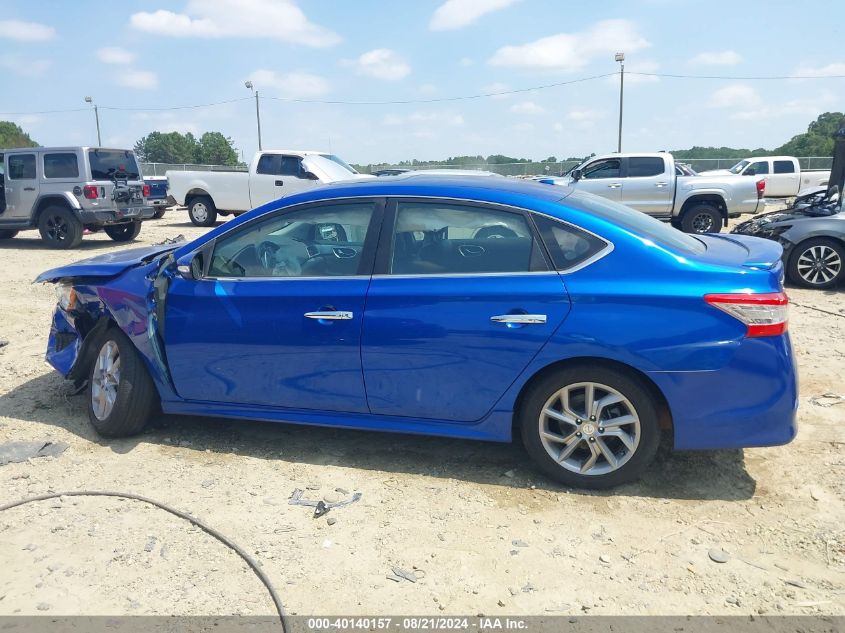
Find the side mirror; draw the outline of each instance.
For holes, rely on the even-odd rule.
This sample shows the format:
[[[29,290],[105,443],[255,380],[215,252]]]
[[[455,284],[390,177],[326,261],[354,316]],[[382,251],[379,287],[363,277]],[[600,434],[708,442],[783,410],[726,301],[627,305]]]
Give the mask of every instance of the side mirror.
[[[309,180],[319,180],[319,177],[312,172],[308,171],[304,171],[304,178],[305,178]]]
[[[177,272],[183,279],[190,280],[200,279],[202,277],[204,260],[202,252],[194,252],[183,256],[177,260]]]
[[[582,177],[582,170],[580,169],[575,169],[571,172],[571,176],[572,180],[577,181],[581,179]]]

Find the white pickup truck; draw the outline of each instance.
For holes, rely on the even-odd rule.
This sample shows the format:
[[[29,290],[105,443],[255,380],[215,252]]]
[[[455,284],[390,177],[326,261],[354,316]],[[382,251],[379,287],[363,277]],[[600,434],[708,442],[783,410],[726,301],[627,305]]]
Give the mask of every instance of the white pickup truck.
[[[540,179],[544,183],[568,186],[616,201],[660,219],[672,222],[673,226],[689,233],[719,232],[729,218],[761,209],[764,184],[763,180],[744,179],[722,176],[711,177],[678,175],[673,155],[663,152],[651,153],[617,153],[589,158],[561,178]]]
[[[198,226],[214,226],[218,215],[240,214],[271,201],[310,189],[317,185],[346,180],[370,178],[374,176],[360,174],[337,156],[325,152],[290,150],[267,150],[257,152],[250,163],[248,172],[222,171],[167,171],[168,187],[173,204],[187,206],[192,223]]]
[[[765,191],[766,197],[793,197],[806,190],[828,185],[830,170],[802,170],[797,158],[789,156],[769,156],[767,157],[754,157],[743,159],[729,169],[715,170],[700,172],[702,176],[749,176],[758,179],[762,178],[766,184]]]

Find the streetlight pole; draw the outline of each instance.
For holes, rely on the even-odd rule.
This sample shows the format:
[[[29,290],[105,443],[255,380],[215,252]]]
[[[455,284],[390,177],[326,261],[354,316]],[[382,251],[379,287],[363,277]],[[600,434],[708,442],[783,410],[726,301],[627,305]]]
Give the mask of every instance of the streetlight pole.
[[[99,120],[98,111],[98,107],[93,101],[92,97],[86,96],[84,100],[87,103],[92,103],[95,114],[96,125],[98,142],[98,146],[102,146],[101,137]]]
[[[257,126],[258,138],[258,148],[260,152],[262,150],[261,131],[260,115],[259,98],[259,94],[257,90],[255,90],[252,82],[248,80],[244,85],[249,89],[253,91],[255,99],[256,111]]]
[[[622,133],[623,111],[624,79],[624,64],[625,56],[624,52],[615,53],[615,61],[620,63],[620,84],[619,107],[618,143],[617,151],[621,154],[622,146]]]

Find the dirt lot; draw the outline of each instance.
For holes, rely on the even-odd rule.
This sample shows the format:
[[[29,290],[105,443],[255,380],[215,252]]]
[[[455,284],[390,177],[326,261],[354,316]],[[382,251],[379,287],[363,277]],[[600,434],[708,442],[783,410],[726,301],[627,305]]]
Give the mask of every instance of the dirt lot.
[[[111,442],[96,437],[86,419],[83,400],[42,360],[55,296],[52,288],[29,283],[43,269],[120,248],[103,235],[87,236],[78,252],[44,250],[33,231],[0,245],[0,337],[9,343],[0,349],[0,440],[54,440],[70,444],[65,454],[0,467],[0,504],[49,491],[88,489],[131,491],[163,501],[199,516],[256,555],[293,614],[621,614],[739,614],[814,613],[845,614],[845,403],[822,394],[845,394],[845,287],[833,293],[792,289],[791,325],[801,376],[800,432],[796,441],[785,447],[711,453],[662,454],[642,482],[602,494],[565,490],[535,474],[518,446],[207,419],[161,418],[142,437]],[[198,529],[159,510],[132,501],[70,498],[8,510],[0,515],[0,614],[270,614],[274,610],[265,590],[242,560]],[[309,509],[286,504],[294,488],[306,489],[306,498],[343,495],[336,488],[363,493],[361,501],[314,520]],[[145,225],[138,242],[151,243],[180,234],[198,236],[182,210]],[[416,572],[417,582],[388,580],[393,566]],[[725,550],[728,560],[720,565],[708,557],[711,549]]]

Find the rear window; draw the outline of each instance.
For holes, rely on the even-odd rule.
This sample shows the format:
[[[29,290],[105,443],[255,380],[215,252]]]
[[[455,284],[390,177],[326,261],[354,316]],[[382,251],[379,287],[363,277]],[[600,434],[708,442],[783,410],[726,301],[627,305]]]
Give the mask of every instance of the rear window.
[[[560,202],[564,203],[573,202],[579,207],[590,213],[651,241],[660,246],[690,255],[702,254],[707,250],[703,242],[690,235],[677,230],[667,223],[654,219],[648,215],[607,199],[577,191],[574,191]]]
[[[795,173],[795,167],[793,161],[775,160],[773,167],[773,173],[778,174]]]
[[[137,180],[141,175],[134,155],[131,151],[109,150],[98,150],[89,150],[88,154],[91,172],[91,179],[96,180],[111,180],[117,177],[122,179]]]
[[[630,157],[628,160],[628,177],[648,177],[663,174],[665,170],[665,165],[663,157]]]
[[[61,153],[48,153],[44,154],[44,178],[77,178],[79,175],[77,157],[75,153],[63,152]]]

